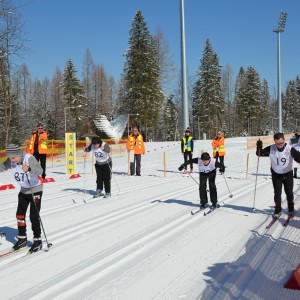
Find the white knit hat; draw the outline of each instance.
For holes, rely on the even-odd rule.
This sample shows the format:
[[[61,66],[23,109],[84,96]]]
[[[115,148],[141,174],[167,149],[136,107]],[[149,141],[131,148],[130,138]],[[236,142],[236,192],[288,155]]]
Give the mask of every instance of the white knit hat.
[[[7,146],[6,150],[7,156],[15,156],[22,155],[23,152],[18,145],[14,144],[11,144]]]

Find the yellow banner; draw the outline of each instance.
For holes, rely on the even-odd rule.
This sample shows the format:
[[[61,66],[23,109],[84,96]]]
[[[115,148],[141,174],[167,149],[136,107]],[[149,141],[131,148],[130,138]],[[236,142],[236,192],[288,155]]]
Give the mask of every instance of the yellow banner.
[[[66,132],[68,133],[65,133],[65,137],[66,157],[66,172],[68,175],[72,175],[76,173],[76,140],[75,133],[70,132]]]

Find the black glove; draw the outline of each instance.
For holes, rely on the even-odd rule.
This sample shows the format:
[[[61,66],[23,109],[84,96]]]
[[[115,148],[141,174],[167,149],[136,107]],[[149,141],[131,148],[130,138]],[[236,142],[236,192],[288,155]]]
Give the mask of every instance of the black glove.
[[[179,171],[183,171],[181,170],[186,169],[186,167],[183,163],[178,169]]]
[[[263,147],[263,142],[259,139],[256,144],[257,152],[258,152],[259,150],[260,154]]]
[[[298,151],[293,147],[291,147],[290,153],[291,151],[291,156],[294,157],[296,152]]]
[[[219,169],[219,170],[221,173],[225,173],[225,166],[221,166]]]

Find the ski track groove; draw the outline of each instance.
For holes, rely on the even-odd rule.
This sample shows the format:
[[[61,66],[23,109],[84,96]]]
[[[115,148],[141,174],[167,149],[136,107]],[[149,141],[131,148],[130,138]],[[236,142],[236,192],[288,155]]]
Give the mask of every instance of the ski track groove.
[[[189,213],[190,208],[185,208],[170,217],[163,219],[163,226],[159,227],[156,223],[148,229],[142,231],[135,237],[131,237],[123,241],[120,245],[114,246],[104,251],[107,255],[102,254],[103,258],[98,261],[100,254],[73,268],[65,271],[71,275],[68,278],[61,281],[54,278],[41,284],[32,292],[35,299],[43,299],[43,292],[36,294],[37,289],[41,290],[46,287],[46,296],[58,293],[55,289],[59,286],[64,292],[54,299],[63,299],[87,287],[116,268],[132,259],[148,247],[154,247],[154,245],[171,236],[175,236],[183,229],[197,223],[199,218],[204,217],[199,214],[199,216],[192,217]],[[77,234],[92,233],[96,229],[134,215],[138,212],[147,211],[158,206],[144,199],[143,203],[127,205],[103,218],[97,220],[97,225],[95,221],[89,220],[82,223],[76,228],[72,228]],[[59,233],[50,235],[53,242],[58,244],[58,249],[61,242],[67,242],[72,238],[70,235],[71,228],[67,228]],[[222,201],[225,205],[240,196],[245,194],[253,189],[253,182],[246,182],[242,188],[234,190],[234,198]],[[181,188],[171,193],[165,194],[161,201],[167,200],[171,197],[177,197],[189,193],[193,193],[199,188],[193,183],[189,183],[195,187],[183,193]],[[127,189],[116,193],[118,195],[147,188],[157,184],[161,185],[162,181],[160,176],[158,182],[136,187],[134,185]],[[78,207],[86,204],[82,203],[72,204],[64,207],[60,207],[45,211],[42,215],[50,215],[59,211],[63,211],[73,207]],[[126,181],[118,181],[119,185],[131,183],[136,183],[140,178],[134,178],[127,177]],[[45,195],[45,199],[50,200],[55,199],[60,193]],[[270,182],[262,178],[258,178],[258,187]],[[170,177],[172,178],[162,183],[167,183],[182,179],[181,175],[178,177]],[[175,280],[167,290],[171,288],[178,289],[178,280]],[[64,198],[75,195],[78,196],[81,192],[70,192],[70,195],[63,194]],[[28,256],[28,259],[35,257],[42,259],[41,255],[38,253],[33,256]],[[224,182],[223,177],[217,177],[217,184]],[[54,289],[48,286],[49,283],[56,282]],[[219,198],[219,200],[228,198],[228,193]],[[70,285],[79,280],[78,284],[72,287]],[[184,274],[189,271],[187,270],[181,275],[185,278]],[[97,258],[96,264],[92,262]],[[225,177],[228,173],[228,178],[230,173],[226,172]],[[86,281],[80,280],[85,277]],[[60,183],[61,186],[66,183]],[[257,170],[254,166],[252,169]],[[78,273],[74,274],[77,269]],[[194,173],[198,177],[198,173]],[[51,186],[49,183],[49,191]],[[96,180],[94,175],[93,180]],[[114,251],[114,248],[119,248]],[[64,235],[68,237],[63,238]],[[81,181],[88,179],[82,179]],[[248,175],[253,176],[253,174]]]
[[[167,236],[172,234],[174,235],[183,227],[187,227],[198,222],[198,217],[192,218],[188,212],[188,208],[185,208],[168,220],[162,220],[167,223],[162,226],[159,224],[159,229],[152,229],[145,236],[145,232],[141,232],[142,237],[130,242],[130,243],[126,240],[121,243],[126,245],[120,248],[122,250],[112,252],[110,248],[106,251],[111,254],[102,259],[95,264],[90,264],[88,261],[84,263],[88,265],[83,268],[81,263],[77,268],[81,269],[76,271],[73,269],[69,272],[74,275],[67,276],[67,280],[52,279],[56,284],[51,281],[50,288],[47,282],[40,285],[39,290],[47,288],[45,291],[37,294],[35,290],[35,298],[31,299],[42,299],[56,292],[56,290],[62,288],[65,290],[63,296],[69,296],[86,287],[86,285],[92,284],[96,280],[106,275],[115,268],[119,266],[132,258],[145,247],[145,244],[142,248],[138,245],[149,243],[151,246]],[[116,219],[112,219],[111,216],[105,220],[89,221],[88,225],[85,223],[77,227],[82,229],[79,232],[73,229],[71,230],[76,232],[76,235],[92,231],[93,232],[95,228],[102,227],[106,222],[113,223],[118,219],[122,219],[128,215],[135,215],[138,210],[149,210],[149,207],[154,207],[153,203],[149,204],[142,203],[126,209],[126,212],[117,212]],[[63,231],[56,236],[51,236],[54,244],[64,242],[70,239],[69,231]],[[162,202],[174,196],[178,196],[193,192],[198,189],[196,185],[192,190],[182,192],[182,189],[165,195],[161,199]],[[247,188],[244,186],[235,192],[235,198],[230,198],[226,203],[231,201],[240,195],[242,195],[252,189],[252,183],[249,183]],[[76,285],[76,287],[72,287],[67,291],[65,286],[83,277],[90,279],[85,281],[85,283]],[[258,184],[265,184],[267,181],[263,179]],[[109,264],[111,265],[103,270],[103,266]],[[126,255],[124,253],[125,251],[130,252]],[[58,236],[65,236],[69,236],[64,238]],[[89,260],[95,260],[93,256],[93,258]],[[117,257],[121,257],[119,261]],[[224,181],[223,177],[221,181]],[[122,257],[122,254],[126,256]]]
[[[209,297],[206,299],[227,299],[226,296],[231,295],[232,299],[245,299],[242,297],[249,298],[244,294],[247,294],[247,288],[251,283],[257,271],[264,262],[270,253],[276,246],[276,241],[281,239],[289,225],[286,227],[283,226],[282,217],[269,229],[266,229],[264,225],[270,221],[270,217],[260,226],[261,230],[259,234],[259,242],[255,241],[256,237],[253,238],[251,242],[251,247],[247,246],[248,255],[241,256],[239,252],[236,257],[243,257],[237,261],[239,262],[231,262],[229,268],[231,272],[224,271],[214,279],[218,282],[217,284],[213,283],[213,287],[210,288],[216,291],[215,292],[209,291],[211,292],[202,296]],[[275,295],[270,297],[270,299],[274,299]],[[299,209],[299,204],[294,208]],[[286,201],[285,199],[282,201],[283,205]],[[228,282],[232,282],[231,286],[229,286]],[[220,281],[226,284],[219,284]],[[286,217],[284,213],[282,216]],[[244,249],[240,250],[244,252]],[[253,268],[255,271],[253,274]]]
[[[82,196],[82,201],[74,203],[73,204],[72,198],[70,198],[70,204],[60,205],[57,207],[51,207],[51,209],[42,209],[41,212],[41,217],[53,214],[59,212],[61,212],[75,206],[75,205],[79,206],[86,205],[83,200],[87,201],[87,203],[96,201],[97,198],[93,199],[91,194],[90,197],[92,198],[88,199],[86,198],[87,196],[81,192],[69,192],[68,194],[64,194],[63,193],[63,198],[78,196]],[[152,182],[147,184],[146,184],[135,187],[132,187],[124,189],[120,192],[118,192],[118,195],[126,194],[130,191],[137,191],[141,189],[143,189],[162,184],[161,182]],[[15,218],[6,221],[2,225],[0,222],[0,226],[10,225],[15,224],[16,221]],[[168,183],[176,181],[182,179],[177,177],[175,179],[173,178],[167,180],[162,183]],[[48,196],[48,199],[53,199],[58,195],[62,195],[62,194],[58,193],[53,196],[53,197]],[[44,198],[43,196],[42,205],[44,202]],[[16,204],[14,204],[14,208],[16,208]]]

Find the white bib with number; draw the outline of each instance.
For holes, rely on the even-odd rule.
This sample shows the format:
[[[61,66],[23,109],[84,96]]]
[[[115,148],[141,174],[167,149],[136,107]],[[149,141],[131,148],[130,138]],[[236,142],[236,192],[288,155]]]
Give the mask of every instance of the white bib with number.
[[[26,175],[22,168],[22,164],[24,164],[28,166],[28,159],[33,155],[27,154],[26,153],[21,164],[18,164],[11,162],[11,169],[14,177],[17,183],[22,187],[27,189],[32,188],[41,184],[41,183],[37,175],[28,171],[27,176]],[[27,178],[28,175],[28,180]]]
[[[96,160],[96,162],[101,163],[102,163],[108,160],[109,158],[109,153],[108,153],[101,149],[101,147],[100,147],[96,149],[94,148],[91,149],[93,150]],[[104,147],[105,143],[104,141],[102,144],[102,147]]]
[[[293,158],[292,158],[290,153],[291,147],[290,145],[286,144],[284,149],[282,152],[278,151],[277,147],[274,143],[273,145],[271,145],[270,153],[269,157],[270,157],[272,169],[277,173],[280,174],[284,174],[292,170],[293,162]]]
[[[199,158],[198,161],[198,166],[199,172],[204,173],[208,173],[214,170],[215,170],[215,166],[216,160],[215,158],[211,158],[211,159],[208,165],[204,165],[203,161]]]

